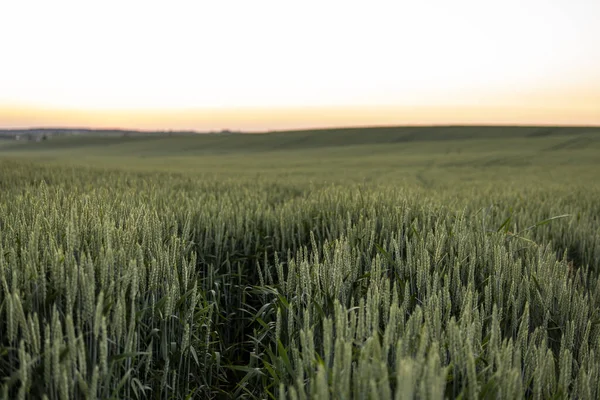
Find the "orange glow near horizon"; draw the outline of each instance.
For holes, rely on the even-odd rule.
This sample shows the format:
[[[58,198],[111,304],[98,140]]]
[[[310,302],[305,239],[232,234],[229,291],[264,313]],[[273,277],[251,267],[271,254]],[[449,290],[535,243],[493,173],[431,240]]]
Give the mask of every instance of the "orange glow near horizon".
[[[600,125],[600,2],[596,0],[511,0],[483,2],[476,0],[402,2],[383,0],[366,2],[309,0],[294,5],[274,0],[203,2],[181,0],[174,3],[135,0],[92,3],[69,0],[44,1],[24,0],[0,3],[0,54],[0,128],[74,127],[204,131],[225,129],[259,131],[343,126],[460,124],[577,125]]]
[[[101,111],[97,110],[35,109],[25,107],[0,109],[0,128],[30,128],[43,127],[151,130],[189,130],[203,132],[227,129],[252,132],[283,130],[363,126],[420,125],[576,125],[600,126],[598,107],[547,108],[517,107],[483,107],[479,106],[441,107],[430,106],[412,107],[386,107],[353,107],[287,108],[198,110],[157,111],[131,110]]]

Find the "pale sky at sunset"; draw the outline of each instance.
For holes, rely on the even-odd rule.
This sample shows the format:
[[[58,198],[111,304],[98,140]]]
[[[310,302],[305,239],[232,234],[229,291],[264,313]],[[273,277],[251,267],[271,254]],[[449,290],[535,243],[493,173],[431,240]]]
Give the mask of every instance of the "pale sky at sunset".
[[[238,129],[259,130],[335,126],[409,124],[600,124],[600,0],[511,0],[311,1],[131,1],[0,0],[0,127],[76,126],[151,129]]]

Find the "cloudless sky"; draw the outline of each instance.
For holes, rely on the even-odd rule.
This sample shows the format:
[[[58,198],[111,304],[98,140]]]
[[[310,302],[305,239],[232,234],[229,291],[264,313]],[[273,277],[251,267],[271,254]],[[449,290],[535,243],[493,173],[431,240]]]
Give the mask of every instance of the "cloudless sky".
[[[278,129],[310,126],[453,123],[489,123],[600,124],[600,0],[515,0],[307,1],[155,1],[9,0],[0,1],[0,127],[51,126],[82,126],[154,129]]]

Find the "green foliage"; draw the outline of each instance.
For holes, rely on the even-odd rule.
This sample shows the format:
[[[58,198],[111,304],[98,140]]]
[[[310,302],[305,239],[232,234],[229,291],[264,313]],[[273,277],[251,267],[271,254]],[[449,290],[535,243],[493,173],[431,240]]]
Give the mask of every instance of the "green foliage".
[[[393,164],[396,148],[363,146],[246,155],[180,159],[181,165],[165,166],[171,155],[151,159],[95,158],[102,149],[76,154],[73,160],[58,162],[56,141],[41,162],[29,158],[31,153],[13,153],[0,163],[0,391],[2,398],[141,398],[172,399],[205,398],[383,398],[596,398],[600,397],[600,185],[588,177],[600,171],[598,160],[587,156],[589,149],[554,149],[551,156],[540,151],[568,139],[551,136],[502,140],[492,149],[487,141],[448,141],[445,145],[465,148],[464,158],[477,165],[448,166],[461,157],[443,154],[433,138],[404,164]],[[480,165],[493,154],[517,154],[529,145],[534,165]],[[383,160],[360,154],[360,149],[376,149]],[[422,167],[432,162],[442,163],[440,167]]]

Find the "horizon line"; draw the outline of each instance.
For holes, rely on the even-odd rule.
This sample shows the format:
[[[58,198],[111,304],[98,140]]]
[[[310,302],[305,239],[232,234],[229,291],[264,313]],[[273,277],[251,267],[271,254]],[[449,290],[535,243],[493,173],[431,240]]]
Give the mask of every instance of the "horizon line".
[[[21,127],[0,127],[0,132],[15,131],[53,130],[72,131],[80,130],[93,132],[108,131],[132,132],[141,133],[184,133],[205,134],[226,132],[243,134],[248,133],[257,134],[314,131],[365,129],[406,128],[476,128],[478,127],[485,128],[585,128],[600,129],[600,124],[554,124],[548,123],[532,124],[526,123],[522,124],[516,123],[442,123],[436,124],[428,123],[416,124],[385,124],[363,125],[318,126],[303,128],[255,130],[244,130],[228,128],[206,130],[188,129],[139,129],[118,127],[64,126],[53,126],[49,125]]]

